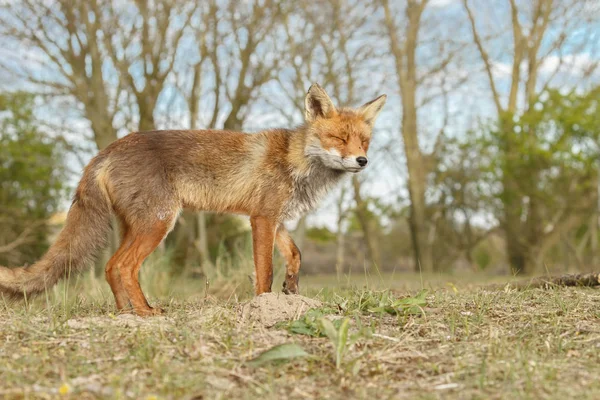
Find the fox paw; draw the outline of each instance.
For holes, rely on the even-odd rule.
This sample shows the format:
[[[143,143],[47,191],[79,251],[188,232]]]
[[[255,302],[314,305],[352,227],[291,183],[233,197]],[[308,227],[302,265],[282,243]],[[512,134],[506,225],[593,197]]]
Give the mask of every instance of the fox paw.
[[[293,274],[289,275],[286,275],[286,277],[283,283],[283,292],[286,294],[298,294],[299,292],[299,278],[297,274]]]
[[[135,310],[135,312],[138,316],[145,317],[161,315],[165,313],[165,312],[162,308],[156,307],[151,307],[147,309],[137,310]]]

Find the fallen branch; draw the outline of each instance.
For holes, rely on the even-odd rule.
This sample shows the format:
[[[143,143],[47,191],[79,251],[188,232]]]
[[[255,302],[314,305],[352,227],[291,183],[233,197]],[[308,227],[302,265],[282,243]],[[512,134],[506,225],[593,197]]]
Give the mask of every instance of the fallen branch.
[[[600,286],[600,273],[584,273],[580,274],[572,274],[557,276],[539,277],[501,284],[488,285],[483,289],[496,290],[512,289],[521,290],[535,288],[539,288],[548,289],[553,287],[568,286],[591,287]]]
[[[40,225],[44,223],[44,221],[39,221],[27,227],[18,235],[18,237],[11,242],[0,246],[0,254],[11,252],[21,245],[29,243],[32,239],[33,234],[36,228]]]

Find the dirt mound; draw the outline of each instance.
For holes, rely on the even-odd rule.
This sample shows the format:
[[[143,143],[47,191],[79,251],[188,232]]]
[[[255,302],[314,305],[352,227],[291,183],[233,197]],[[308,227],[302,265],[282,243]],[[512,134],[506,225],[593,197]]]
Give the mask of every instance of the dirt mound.
[[[286,295],[282,293],[265,293],[253,298],[242,307],[242,319],[245,321],[254,321],[266,327],[272,327],[278,322],[296,319],[308,310],[313,308],[317,308],[323,306],[320,301],[299,295]]]

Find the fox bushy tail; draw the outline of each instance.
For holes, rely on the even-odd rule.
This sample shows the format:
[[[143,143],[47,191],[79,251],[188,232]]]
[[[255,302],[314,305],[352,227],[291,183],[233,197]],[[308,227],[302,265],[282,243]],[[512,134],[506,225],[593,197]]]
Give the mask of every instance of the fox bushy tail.
[[[111,208],[105,190],[101,186],[101,180],[97,178],[101,159],[94,159],[86,169],[82,179],[79,184],[71,206],[67,216],[65,225],[55,242],[41,259],[33,265],[24,267],[10,268],[0,266],[0,296],[11,298],[28,297],[43,292],[48,288],[54,285],[62,278],[83,270],[93,262],[96,256],[105,246],[110,227]]]

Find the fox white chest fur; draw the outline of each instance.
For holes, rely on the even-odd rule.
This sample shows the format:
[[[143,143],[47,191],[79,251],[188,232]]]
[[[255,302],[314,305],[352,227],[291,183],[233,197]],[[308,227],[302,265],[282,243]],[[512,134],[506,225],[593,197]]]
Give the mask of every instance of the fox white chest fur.
[[[295,219],[316,208],[320,202],[326,195],[347,173],[343,171],[331,169],[316,161],[307,174],[296,178],[295,183],[292,188],[292,193],[291,198],[284,208],[282,219],[287,220]]]

